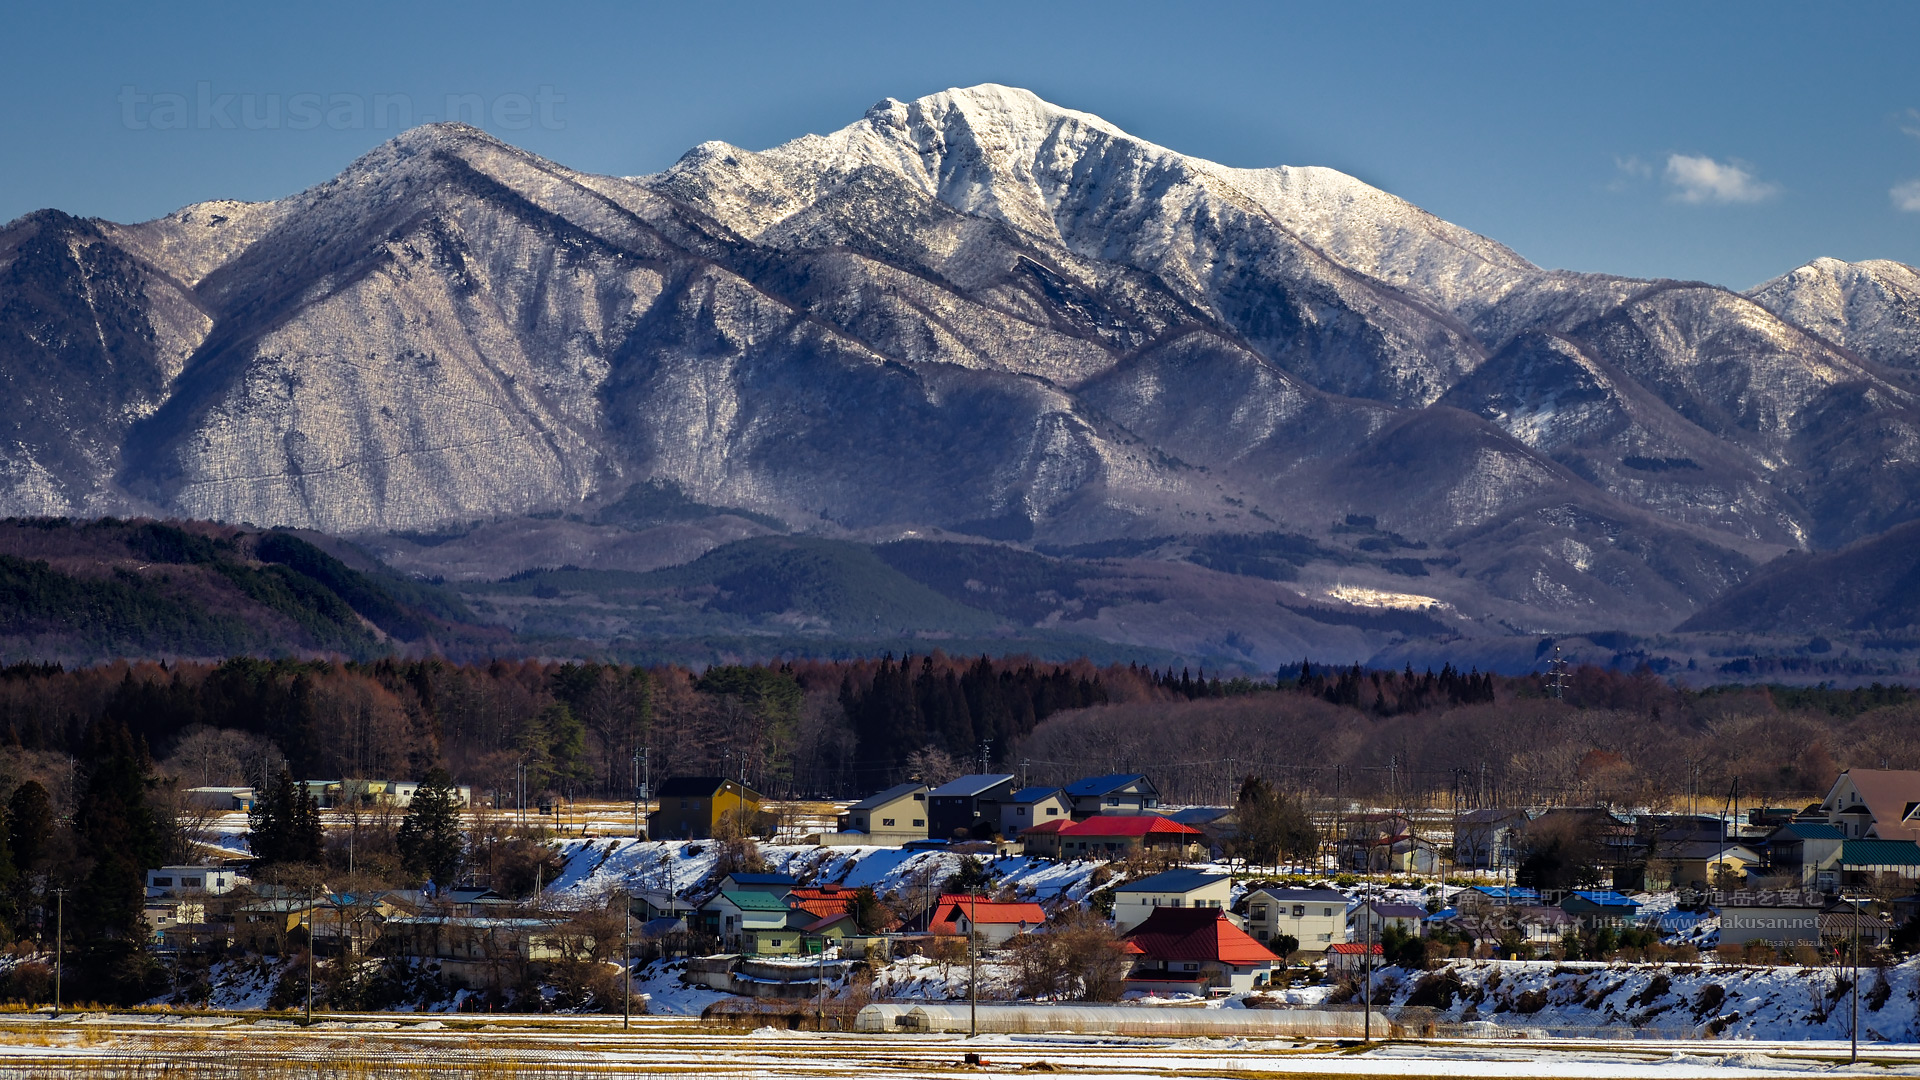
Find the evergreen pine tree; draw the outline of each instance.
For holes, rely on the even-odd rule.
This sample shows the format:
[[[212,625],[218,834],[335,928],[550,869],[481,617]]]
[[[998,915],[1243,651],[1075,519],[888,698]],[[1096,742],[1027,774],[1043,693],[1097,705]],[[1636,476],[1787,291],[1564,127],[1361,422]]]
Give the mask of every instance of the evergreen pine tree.
[[[7,804],[6,822],[7,844],[10,851],[12,866],[22,878],[41,872],[54,831],[55,817],[50,797],[44,787],[35,780],[27,780],[15,789]]]
[[[396,838],[403,863],[409,873],[428,879],[443,888],[457,883],[465,861],[465,841],[462,833],[458,799],[449,774],[443,769],[435,768],[423,780],[410,803]]]
[[[69,901],[67,924],[79,970],[90,992],[106,1000],[132,1000],[145,995],[156,969],[144,947],[146,935],[143,918],[144,870],[161,865],[169,849],[169,825],[149,798],[154,781],[146,748],[119,722],[104,718],[88,729],[85,758],[93,763],[73,821],[81,853],[91,867]]]

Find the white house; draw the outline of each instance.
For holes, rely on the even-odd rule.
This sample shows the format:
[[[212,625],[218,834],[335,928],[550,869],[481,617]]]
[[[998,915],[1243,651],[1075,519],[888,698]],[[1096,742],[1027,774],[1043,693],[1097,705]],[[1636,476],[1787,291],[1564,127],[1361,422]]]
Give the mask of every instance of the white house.
[[[914,840],[926,840],[929,836],[928,788],[925,784],[905,783],[888,789],[852,805],[839,818],[838,824],[841,835],[861,835],[863,843],[879,846],[895,847]]]
[[[1223,910],[1229,906],[1232,882],[1230,875],[1208,873],[1195,869],[1175,869],[1116,886],[1113,919],[1117,929],[1123,933],[1143,923],[1159,908],[1210,908]]]
[[[150,897],[196,893],[215,895],[224,894],[246,880],[231,868],[208,866],[167,866],[146,871],[146,895]]]
[[[1320,954],[1347,940],[1347,897],[1331,889],[1268,888],[1255,889],[1245,898],[1247,929],[1256,940],[1269,947],[1281,937],[1293,937],[1301,953]]]

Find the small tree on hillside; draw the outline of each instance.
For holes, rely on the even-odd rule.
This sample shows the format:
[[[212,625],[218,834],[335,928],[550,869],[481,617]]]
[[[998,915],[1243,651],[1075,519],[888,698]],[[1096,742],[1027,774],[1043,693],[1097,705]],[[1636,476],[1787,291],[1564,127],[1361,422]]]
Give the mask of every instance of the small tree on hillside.
[[[428,879],[443,887],[457,883],[464,865],[466,853],[457,794],[445,769],[436,768],[430,772],[417,789],[397,833],[396,840],[404,866],[410,874]]]

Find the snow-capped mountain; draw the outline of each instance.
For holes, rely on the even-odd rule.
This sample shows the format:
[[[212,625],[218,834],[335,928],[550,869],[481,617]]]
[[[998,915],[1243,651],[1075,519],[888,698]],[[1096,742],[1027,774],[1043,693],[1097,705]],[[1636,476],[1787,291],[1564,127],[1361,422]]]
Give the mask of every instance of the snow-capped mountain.
[[[1920,274],[1900,264],[1817,261],[1751,291],[1543,270],[1502,246],[1331,169],[1237,169],[1182,155],[1016,89],[988,85],[877,105],[850,127],[758,152],[707,142],[658,175],[621,178],[576,173],[456,124],[417,128],[378,148],[323,185],[270,204],[205,203],[135,226],[37,212],[0,230],[0,370],[12,405],[0,419],[0,512],[51,515],[145,512],[359,533],[423,530],[601,505],[643,481],[670,482],[698,501],[774,514],[800,530],[878,536],[931,527],[1062,545],[1151,536],[1289,531],[1321,537],[1361,520],[1399,569],[1332,565],[1322,576],[1399,587],[1514,626],[1672,626],[1784,549],[1837,546],[1920,516]]]

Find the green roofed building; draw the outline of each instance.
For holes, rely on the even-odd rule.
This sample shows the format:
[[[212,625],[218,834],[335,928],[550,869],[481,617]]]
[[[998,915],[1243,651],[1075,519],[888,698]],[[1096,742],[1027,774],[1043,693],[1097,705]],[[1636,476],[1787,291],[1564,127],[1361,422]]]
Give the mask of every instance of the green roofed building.
[[[1920,845],[1910,840],[1859,839],[1845,841],[1841,848],[1840,865],[1844,884],[1865,883],[1890,875],[1911,880],[1920,878]]]

